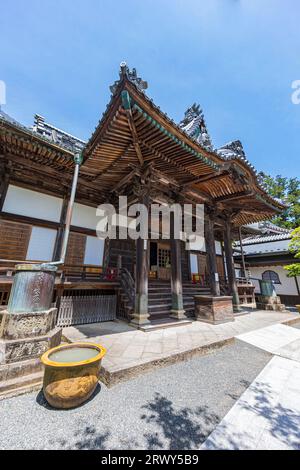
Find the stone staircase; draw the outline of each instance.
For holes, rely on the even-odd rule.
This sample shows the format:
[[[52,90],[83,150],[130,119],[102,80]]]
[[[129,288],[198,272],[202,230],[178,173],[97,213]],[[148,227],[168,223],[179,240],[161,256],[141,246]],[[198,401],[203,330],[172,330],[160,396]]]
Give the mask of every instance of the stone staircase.
[[[148,309],[150,316],[150,320],[154,321],[168,318],[170,314],[172,306],[171,281],[158,280],[154,279],[149,279],[148,290]],[[211,293],[209,287],[202,287],[189,281],[183,281],[183,300],[184,308],[188,317],[194,317],[194,295],[208,295]],[[121,283],[121,286],[119,290],[119,316],[129,320],[133,311],[133,295],[132,290],[134,289],[133,280],[131,277],[131,281],[126,283]]]
[[[171,284],[170,281],[154,280],[149,280],[148,293],[148,310],[150,314],[150,321],[167,318],[170,314],[172,306]],[[184,308],[188,317],[193,317],[194,313],[194,295],[209,295],[211,290],[207,287],[201,287],[201,286],[188,281],[183,281],[183,302]]]

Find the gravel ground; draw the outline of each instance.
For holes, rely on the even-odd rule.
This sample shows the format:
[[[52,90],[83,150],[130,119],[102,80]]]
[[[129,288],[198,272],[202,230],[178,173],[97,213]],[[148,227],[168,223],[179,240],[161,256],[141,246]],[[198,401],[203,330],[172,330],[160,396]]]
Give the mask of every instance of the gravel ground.
[[[269,354],[237,340],[235,344],[227,346],[208,355],[160,369],[109,389],[102,385],[88,403],[76,409],[61,411],[51,409],[45,401],[41,392],[0,401],[0,420],[1,426],[0,449],[193,449],[197,449],[271,358]]]

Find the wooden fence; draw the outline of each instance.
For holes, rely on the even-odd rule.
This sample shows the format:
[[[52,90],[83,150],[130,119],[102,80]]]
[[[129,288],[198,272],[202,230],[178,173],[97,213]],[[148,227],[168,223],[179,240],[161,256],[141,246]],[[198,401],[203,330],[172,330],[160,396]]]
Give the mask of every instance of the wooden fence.
[[[73,290],[72,295],[64,295],[60,298],[59,313],[58,311],[57,325],[63,327],[67,326],[115,320],[116,316],[117,300],[117,295],[104,295],[99,294],[94,291],[86,291],[78,295]]]

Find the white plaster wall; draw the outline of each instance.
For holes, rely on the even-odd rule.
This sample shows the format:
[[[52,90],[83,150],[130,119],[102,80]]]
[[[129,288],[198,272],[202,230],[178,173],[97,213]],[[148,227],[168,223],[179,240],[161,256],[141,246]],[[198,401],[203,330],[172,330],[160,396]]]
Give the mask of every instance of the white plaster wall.
[[[296,279],[287,277],[287,273],[282,266],[266,266],[262,267],[250,267],[250,271],[251,277],[262,279],[262,275],[264,271],[268,270],[275,271],[279,276],[281,284],[275,284],[275,289],[278,295],[282,294],[289,295],[298,295],[295,280]],[[259,281],[252,281],[256,287],[255,292],[260,293],[259,285]],[[300,276],[297,277],[300,286]]]
[[[86,228],[94,230],[96,230],[96,226],[100,219],[100,218],[96,216],[96,208],[84,205],[77,203],[74,204],[74,205],[71,224],[78,227]]]
[[[104,240],[91,236],[87,236],[85,253],[84,264],[88,264],[102,266],[103,262],[104,244]]]
[[[189,243],[190,249],[191,250],[195,251],[199,251],[206,252],[205,238],[204,240],[204,238],[200,236],[196,236],[196,240],[192,242]],[[223,254],[222,253],[221,244],[219,241],[215,241],[216,254],[219,255]]]
[[[51,261],[52,259],[55,242],[57,231],[52,229],[45,228],[39,227],[32,227],[32,231],[27,252],[26,260],[35,261]]]
[[[62,205],[62,199],[44,194],[42,193],[26,189],[11,185],[9,185],[3,208],[4,212],[47,220],[59,223]]]
[[[96,215],[97,208],[84,205],[83,204],[75,203],[74,205],[72,217],[72,225],[79,227],[95,230],[97,229],[97,225],[101,220],[102,222],[98,228],[101,230],[105,230],[107,221],[104,218],[104,213],[102,214]],[[130,222],[132,227],[136,226],[135,220],[122,215],[115,214],[112,219],[112,224],[117,226],[118,225],[127,227]]]

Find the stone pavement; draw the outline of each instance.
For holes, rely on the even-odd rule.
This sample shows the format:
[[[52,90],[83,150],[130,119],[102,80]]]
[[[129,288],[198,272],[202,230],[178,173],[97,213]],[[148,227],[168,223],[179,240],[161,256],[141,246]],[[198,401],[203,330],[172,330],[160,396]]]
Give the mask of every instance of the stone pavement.
[[[285,358],[274,356],[250,386],[242,395],[201,447],[201,450],[235,450],[300,450],[300,363]]]
[[[262,449],[275,450],[300,449],[300,330],[286,325],[276,324],[236,336],[238,340],[275,355],[255,380],[239,399],[202,446],[201,449],[206,450],[218,449],[225,450],[237,449],[242,450],[258,450]]]
[[[87,341],[100,343],[107,348],[107,353],[102,362],[102,371],[101,380],[111,387],[121,381],[126,380],[157,367],[188,359],[197,354],[205,354],[211,350],[225,345],[239,335],[275,324],[292,322],[300,320],[299,314],[288,312],[277,312],[255,311],[250,313],[236,317],[234,322],[230,322],[218,325],[213,325],[195,321],[188,325],[148,332],[144,332],[135,329],[121,321],[69,327],[63,330],[63,334],[69,341]]]
[[[268,327],[243,334],[237,336],[237,338],[259,348],[278,356],[280,356],[300,362],[300,330],[295,328],[280,324],[276,324]]]

